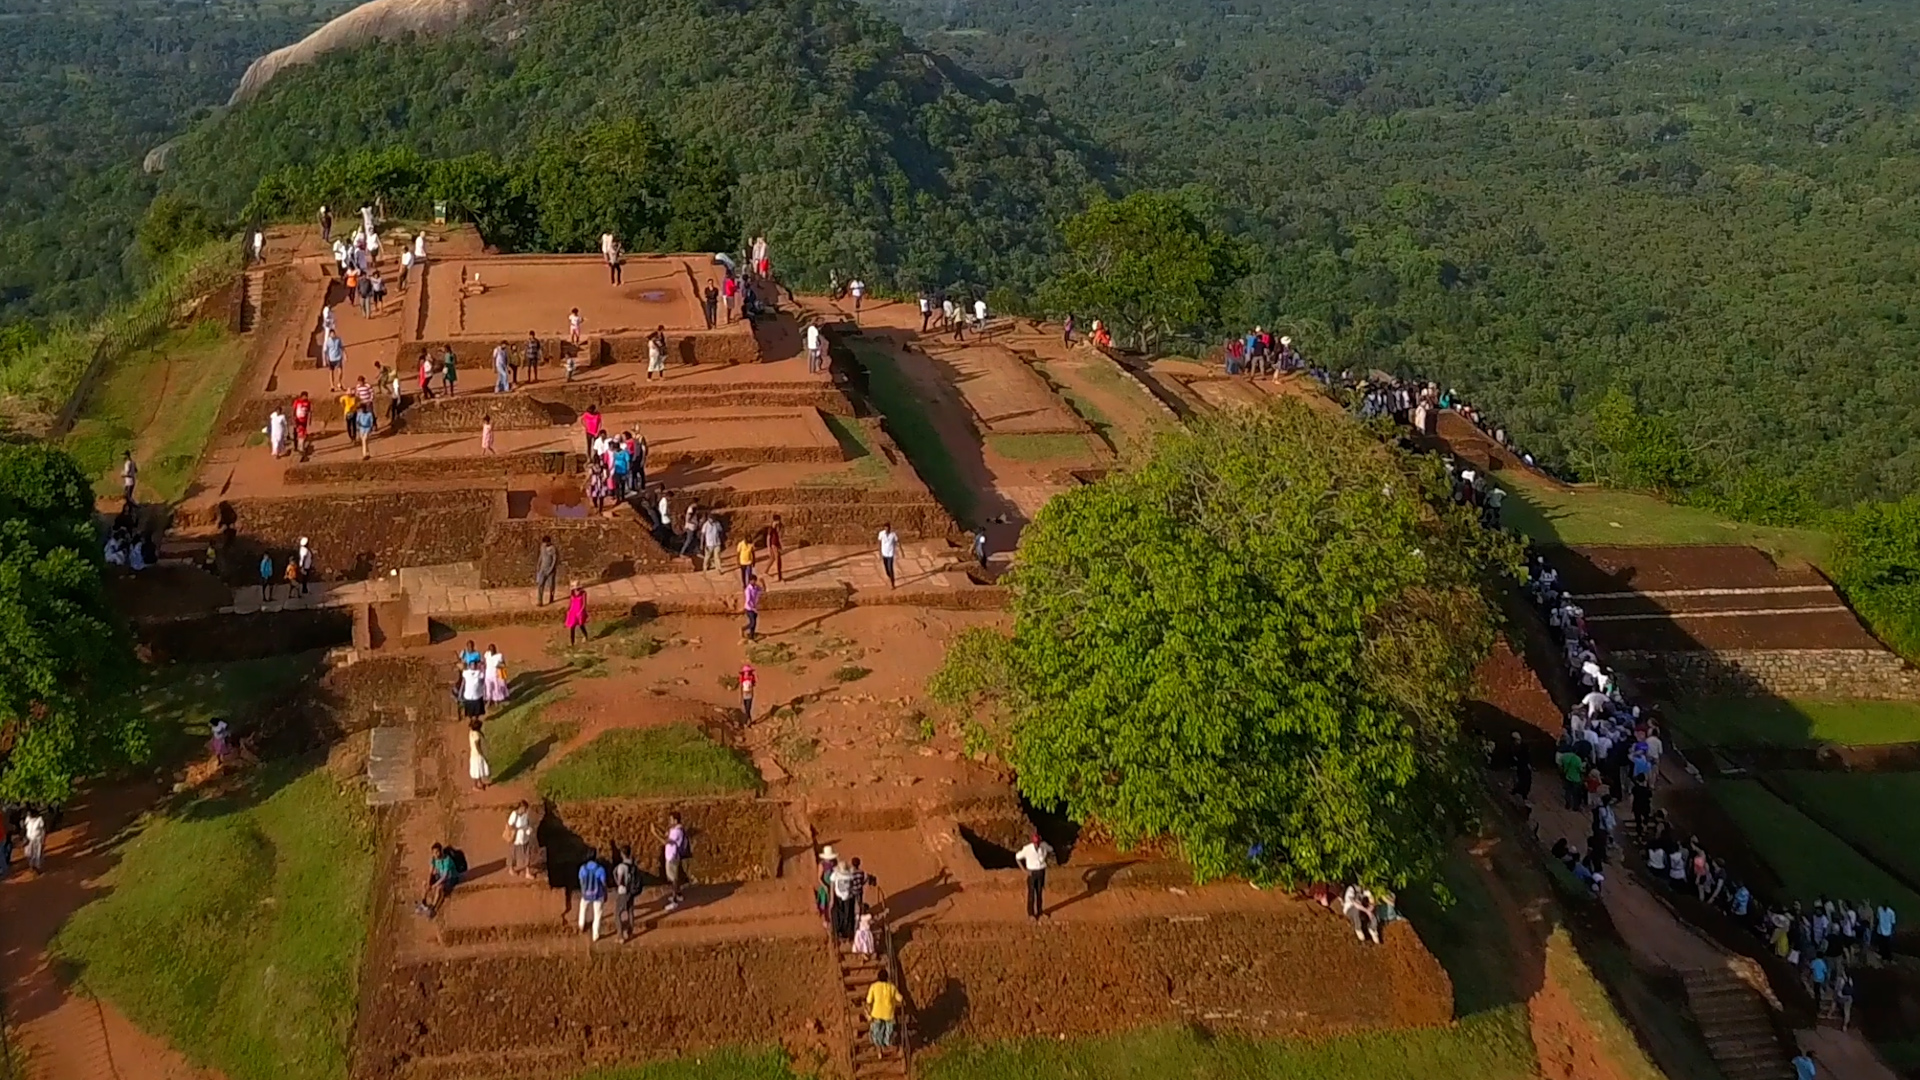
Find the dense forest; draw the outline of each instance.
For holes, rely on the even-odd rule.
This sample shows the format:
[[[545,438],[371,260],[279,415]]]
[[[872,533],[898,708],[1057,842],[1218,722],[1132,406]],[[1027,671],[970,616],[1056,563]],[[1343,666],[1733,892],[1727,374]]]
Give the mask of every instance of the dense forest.
[[[1920,490],[1920,313],[1915,290],[1920,261],[1919,7],[1891,2],[1695,0],[1547,0],[1520,6],[1489,0],[1164,0],[1062,5],[1035,0],[875,0],[929,45],[1048,104],[1120,153],[1132,184],[1203,186],[1222,221],[1254,242],[1257,260],[1240,299],[1243,319],[1289,327],[1324,358],[1436,375],[1498,414],[1531,446],[1582,475],[1611,478],[1595,428],[1601,401],[1616,387],[1676,432],[1695,470],[1766,492],[1783,480],[1829,504]]]
[[[134,236],[153,189],[138,167],[146,153],[191,124],[200,110],[224,101],[253,57],[301,36],[351,0],[212,0],[0,0],[0,159],[8,168],[0,204],[0,326],[23,317],[87,316],[126,291],[141,268]]]
[[[567,176],[563,156],[621,129],[647,145],[637,158],[660,166],[621,207],[662,240],[767,233],[785,271],[816,285],[837,268],[893,290],[970,283],[1042,306],[1072,262],[1062,226],[1104,193],[1164,189],[1234,244],[1235,281],[1186,334],[1191,348],[1252,322],[1281,327],[1330,365],[1434,375],[1495,414],[1524,444],[1572,474],[1712,501],[1741,516],[1792,521],[1818,508],[1920,491],[1920,308],[1920,120],[1914,112],[1920,10],[1876,0],[1845,4],[1546,0],[1519,8],[1486,0],[1116,0],[1080,6],[1013,0],[559,0],[503,5],[447,40],[369,44],[280,75],[255,102],[202,117],[253,55],[299,36],[325,4],[0,1],[12,63],[0,76],[0,151],[21,164],[0,205],[0,317],[90,311],[144,272],[136,225],[156,187],[228,224],[255,214],[309,216],[315,196],[374,174],[414,195],[463,182],[523,247],[571,246],[582,222],[561,221],[594,186]],[[139,155],[192,121],[159,183],[138,174]],[[564,177],[572,192],[530,199]]]
[[[287,167],[323,167],[340,153],[402,145],[436,160],[486,152],[503,157],[593,125],[631,118],[643,121],[688,153],[710,155],[736,176],[729,213],[743,231],[768,235],[780,264],[818,282],[834,267],[902,287],[959,282],[1036,284],[1045,272],[1054,223],[1074,209],[1099,172],[1091,151],[1048,119],[1040,107],[915,47],[897,27],[848,0],[553,0],[528,10],[504,8],[442,41],[367,45],[282,74],[255,101],[195,130],[179,146],[167,179],[177,191],[227,214],[240,211],[259,181]]]

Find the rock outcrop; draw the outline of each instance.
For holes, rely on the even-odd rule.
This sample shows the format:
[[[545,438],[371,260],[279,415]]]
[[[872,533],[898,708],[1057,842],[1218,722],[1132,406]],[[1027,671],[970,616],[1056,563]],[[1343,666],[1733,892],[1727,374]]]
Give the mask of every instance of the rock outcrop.
[[[399,38],[408,34],[443,35],[492,6],[496,0],[371,0],[336,17],[300,41],[262,56],[251,63],[230,98],[229,105],[239,104],[257,95],[275,75],[288,67],[312,62],[323,54],[375,40]]]

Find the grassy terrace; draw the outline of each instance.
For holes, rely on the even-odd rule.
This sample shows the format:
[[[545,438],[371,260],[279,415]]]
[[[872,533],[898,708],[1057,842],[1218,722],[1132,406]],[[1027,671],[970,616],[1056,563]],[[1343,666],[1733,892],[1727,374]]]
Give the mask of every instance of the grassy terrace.
[[[1711,699],[1676,702],[1670,710],[1675,725],[1699,742],[1717,746],[1807,747],[1826,744],[1866,746],[1920,741],[1920,703],[1890,701],[1740,699]]]
[[[262,768],[231,794],[176,803],[148,816],[126,846],[104,896],[76,912],[54,942],[57,955],[74,966],[83,989],[115,1003],[136,1025],[164,1037],[195,1062],[218,1070],[230,1080],[335,1080],[346,1075],[361,948],[365,942],[368,887],[375,863],[371,821],[357,791],[310,762],[284,761]]]
[[[1558,490],[1513,471],[1496,474],[1509,495],[1503,513],[1505,524],[1542,543],[1566,545],[1749,545],[1765,551],[1781,564],[1824,564],[1831,555],[1832,538],[1819,530],[1768,527],[1731,522],[1707,511],[1671,504],[1650,496],[1598,488]]]
[[[760,776],[750,762],[686,724],[669,724],[656,727],[615,729],[604,732],[555,762],[539,776],[538,789],[545,798],[563,802],[605,798],[715,795],[759,789]]]
[[[1758,855],[1781,877],[1790,898],[1810,900],[1820,895],[1889,900],[1899,911],[1920,910],[1920,896],[1887,874],[1818,823],[1753,780],[1722,780],[1712,782],[1711,792],[1738,825]]]

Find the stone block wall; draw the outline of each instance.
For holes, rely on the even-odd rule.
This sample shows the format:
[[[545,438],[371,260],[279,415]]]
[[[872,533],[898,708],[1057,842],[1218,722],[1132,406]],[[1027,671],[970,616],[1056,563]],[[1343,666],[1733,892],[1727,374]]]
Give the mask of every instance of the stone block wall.
[[[1671,694],[1686,697],[1842,697],[1874,699],[1920,699],[1920,672],[1894,653],[1881,649],[1798,649],[1662,652],[1627,650],[1615,652],[1611,658],[1625,673],[1664,684]]]

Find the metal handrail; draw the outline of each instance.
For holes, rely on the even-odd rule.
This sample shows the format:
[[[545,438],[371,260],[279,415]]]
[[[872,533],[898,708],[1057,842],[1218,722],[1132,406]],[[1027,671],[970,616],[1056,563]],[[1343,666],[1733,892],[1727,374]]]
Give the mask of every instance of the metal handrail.
[[[892,929],[892,912],[887,907],[887,893],[876,884],[867,886],[879,892],[880,906],[887,916],[881,924],[881,932],[885,942],[882,947],[883,966],[887,971],[889,979],[900,994],[904,1004],[906,997],[906,985],[895,947]],[[903,1010],[896,1023],[896,1036],[902,1059],[903,1070],[910,1072],[911,1048],[907,1028],[907,1010]]]

